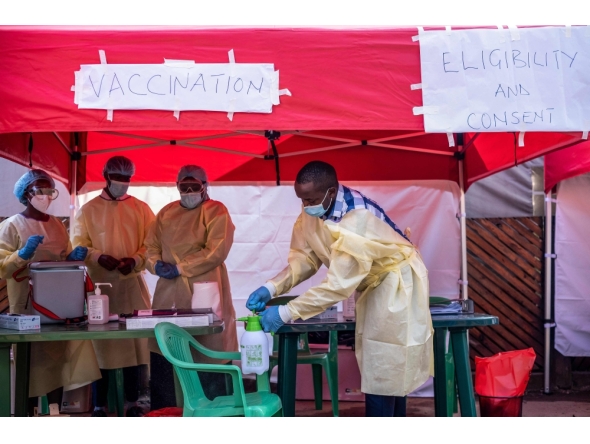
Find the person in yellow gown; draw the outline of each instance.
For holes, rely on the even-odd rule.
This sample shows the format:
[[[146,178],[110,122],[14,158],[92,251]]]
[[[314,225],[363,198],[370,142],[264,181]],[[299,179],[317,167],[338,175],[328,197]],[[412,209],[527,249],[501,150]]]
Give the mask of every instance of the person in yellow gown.
[[[147,254],[147,269],[160,277],[155,290],[152,305],[153,309],[191,308],[194,283],[211,281],[218,282],[220,297],[218,304],[226,329],[220,334],[199,336],[197,340],[210,349],[221,351],[238,351],[235,316],[227,270],[224,263],[233,244],[234,226],[227,209],[222,203],[208,198],[206,172],[200,167],[193,165],[186,165],[180,169],[177,180],[177,187],[180,193],[180,200],[170,203],[159,212],[146,240]],[[174,402],[171,398],[166,399],[166,392],[170,392],[171,382],[171,366],[158,354],[159,350],[156,344],[152,349],[151,366],[152,375],[151,396],[152,408],[166,407]],[[212,380],[204,385],[219,385],[223,383]],[[206,360],[202,355],[198,359]]]
[[[428,273],[417,249],[375,202],[358,192],[338,183],[335,168],[324,162],[314,161],[305,165],[297,174],[295,192],[302,202],[302,211],[294,226],[287,268],[250,295],[245,307],[261,312],[271,297],[287,293],[298,284],[314,275],[323,263],[328,269],[327,277],[318,285],[311,288],[284,306],[272,306],[263,312],[261,322],[264,330],[274,332],[286,322],[313,317],[340,301],[347,299],[356,289],[360,294],[356,306],[356,324],[355,351],[361,374],[361,389],[366,395],[366,416],[405,416],[405,396],[423,384],[433,372],[433,331],[429,308]]]
[[[44,170],[34,169],[24,174],[15,184],[14,193],[17,198],[27,209],[5,220],[0,225],[0,276],[7,281],[7,286],[10,314],[32,314],[33,310],[29,295],[29,279],[20,280],[14,279],[28,276],[28,266],[31,262],[46,261],[84,260],[88,250],[83,247],[72,248],[66,228],[60,220],[46,213],[51,203],[58,195],[54,181]],[[99,368],[91,341],[36,342],[31,344],[29,397],[36,397],[49,394],[50,402],[60,402],[58,388],[73,389],[90,383],[100,378]]]
[[[86,261],[91,279],[95,282],[112,284],[112,288],[107,287],[102,291],[109,296],[110,311],[115,314],[130,313],[134,310],[149,309],[151,304],[149,291],[142,275],[146,263],[144,241],[155,216],[147,204],[127,194],[130,181],[135,172],[135,166],[127,157],[116,156],[109,159],[104,166],[103,174],[107,184],[100,195],[83,205],[75,219],[73,245],[89,248]],[[101,370],[123,368],[125,392],[128,403],[127,416],[137,416],[143,413],[137,405],[139,386],[139,366],[150,363],[146,339],[119,339],[117,340],[95,340],[93,343]],[[103,416],[108,389],[108,373],[103,371],[103,377],[96,385],[94,416]]]

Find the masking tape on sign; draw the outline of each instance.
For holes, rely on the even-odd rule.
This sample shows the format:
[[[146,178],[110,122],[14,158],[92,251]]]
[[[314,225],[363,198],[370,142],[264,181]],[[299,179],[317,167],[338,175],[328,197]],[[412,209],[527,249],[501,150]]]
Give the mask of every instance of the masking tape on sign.
[[[497,25],[498,30],[500,31],[499,36],[500,34],[500,43],[505,43],[504,30],[503,25]]]
[[[421,34],[424,33],[424,28],[421,26],[417,26],[417,27],[419,34],[414,36],[412,36],[412,41],[417,42],[415,41],[419,41],[420,37]]]
[[[446,34],[446,35],[450,36],[451,34],[451,26],[445,26]]]
[[[455,145],[455,143],[454,136],[452,132],[446,132],[447,136],[449,145],[449,147],[454,147]]]
[[[419,107],[413,107],[413,113],[414,115],[433,114],[438,114],[439,110],[439,106],[423,106]]]
[[[422,83],[418,83],[416,84],[410,84],[411,90],[417,90],[421,89],[426,85]]]
[[[101,49],[101,50],[97,51],[99,52],[100,63],[103,64],[107,64],[106,56],[105,51]]]
[[[572,25],[565,25],[565,36],[566,38],[570,38],[571,37],[572,29]]]
[[[511,39],[512,41],[516,41],[520,40],[520,34],[518,28],[514,25],[508,25],[509,31],[510,31]]]
[[[518,146],[521,147],[525,146],[524,141],[525,132],[524,131],[520,131],[522,132],[519,132],[518,141]]]

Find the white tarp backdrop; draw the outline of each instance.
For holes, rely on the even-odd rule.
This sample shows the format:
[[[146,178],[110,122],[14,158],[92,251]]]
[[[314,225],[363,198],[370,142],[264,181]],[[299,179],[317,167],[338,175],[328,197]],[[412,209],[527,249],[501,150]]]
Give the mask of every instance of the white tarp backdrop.
[[[221,186],[211,185],[210,197],[226,204],[236,228],[234,243],[226,263],[230,279],[235,308],[238,316],[247,315],[245,303],[249,294],[286,266],[292,227],[301,210],[301,201],[296,197],[292,186],[244,185]],[[460,258],[460,226],[456,217],[459,207],[459,188],[455,183],[447,181],[402,182],[345,183],[377,201],[397,225],[402,229],[410,227],[412,232],[411,239],[419,248],[429,272],[431,294],[457,298],[459,294]],[[129,193],[149,204],[156,213],[169,202],[180,199],[175,187],[132,187]],[[300,294],[311,286],[320,283],[325,276],[327,270],[323,267],[315,277],[293,289],[292,295]],[[100,191],[93,191],[79,196],[80,206],[97,195]],[[151,291],[155,288],[157,278],[147,273],[146,278]],[[86,190],[95,189],[103,184],[87,184]]]
[[[424,31],[419,33],[423,106],[414,109],[414,114],[424,114],[425,131],[430,132],[449,132],[453,133],[495,131],[501,132],[550,131],[582,131],[590,129],[590,32],[588,27],[536,27],[538,28],[484,29],[440,31]]]
[[[590,356],[590,238],[588,234],[588,220],[590,220],[590,175],[583,175],[563,181],[558,185],[555,236],[555,252],[557,256],[555,263],[555,320],[556,324],[555,339],[555,347],[563,356]]]

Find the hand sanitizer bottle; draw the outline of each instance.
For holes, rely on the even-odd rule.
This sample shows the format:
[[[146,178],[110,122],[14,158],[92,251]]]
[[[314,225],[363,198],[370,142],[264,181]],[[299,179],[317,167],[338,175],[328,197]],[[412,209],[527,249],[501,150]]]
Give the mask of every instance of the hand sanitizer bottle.
[[[260,321],[261,316],[255,315],[237,319],[237,321],[246,321],[246,330],[242,336],[240,341],[241,361],[242,374],[250,374],[254,373],[260,375],[269,370],[269,346],[268,339],[261,326]]]
[[[109,297],[105,294],[101,294],[100,286],[103,285],[113,286],[109,283],[95,283],[95,294],[88,297],[88,324],[105,324],[109,322]]]

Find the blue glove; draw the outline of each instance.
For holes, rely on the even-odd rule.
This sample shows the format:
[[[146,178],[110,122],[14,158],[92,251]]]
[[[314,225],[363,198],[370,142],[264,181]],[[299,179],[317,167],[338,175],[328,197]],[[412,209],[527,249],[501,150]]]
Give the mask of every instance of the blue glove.
[[[270,332],[275,333],[284,323],[279,313],[279,306],[272,306],[260,314],[262,317],[260,321],[262,327],[265,332]]]
[[[33,257],[35,252],[39,245],[43,243],[44,236],[40,235],[34,235],[29,237],[24,247],[18,251],[18,256],[24,260],[28,260]]]
[[[266,287],[262,286],[253,292],[249,297],[246,303],[246,307],[251,311],[259,312],[263,311],[266,306],[266,304],[271,298],[270,292]]]
[[[157,261],[155,267],[155,271],[157,275],[163,278],[169,279],[173,279],[180,275],[175,265],[170,264],[162,261]]]
[[[81,261],[85,260],[86,257],[88,252],[88,248],[80,246],[79,246],[75,248],[74,248],[67,257],[66,260],[69,261]]]

